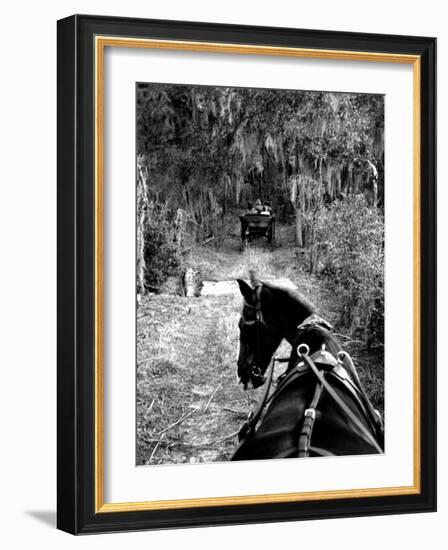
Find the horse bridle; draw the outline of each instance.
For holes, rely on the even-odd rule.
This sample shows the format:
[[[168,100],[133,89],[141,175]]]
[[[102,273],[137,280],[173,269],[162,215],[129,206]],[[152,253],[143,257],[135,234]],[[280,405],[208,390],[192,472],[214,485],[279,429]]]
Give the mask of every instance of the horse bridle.
[[[258,358],[260,355],[260,343],[261,339],[260,332],[262,326],[268,327],[264,319],[261,308],[261,299],[262,283],[258,283],[255,287],[256,297],[256,301],[255,305],[249,304],[245,299],[244,303],[244,307],[255,310],[256,314],[256,318],[253,320],[248,320],[244,319],[244,325],[251,325],[256,324],[257,329],[256,336],[256,353]],[[250,374],[251,378],[257,379],[261,381],[265,381],[264,375],[258,365],[254,365],[251,369],[251,373]],[[272,372],[271,375],[272,378]]]
[[[261,310],[261,299],[262,283],[258,282],[254,289],[256,293],[256,300],[255,305],[249,304],[245,299],[243,306],[256,311],[256,317],[253,321],[244,319],[244,325],[252,325],[256,324],[257,328],[256,339],[256,349],[257,357],[260,357],[260,327],[264,326],[269,329]],[[289,362],[289,359],[283,358],[276,358],[271,361],[266,370],[266,377],[261,371],[257,364],[251,368],[251,376],[256,379],[262,380],[270,386],[272,381],[273,367],[275,362]],[[302,322],[297,328],[298,332],[311,326],[319,326],[331,330],[332,328],[331,324],[326,321],[318,315],[313,313]]]

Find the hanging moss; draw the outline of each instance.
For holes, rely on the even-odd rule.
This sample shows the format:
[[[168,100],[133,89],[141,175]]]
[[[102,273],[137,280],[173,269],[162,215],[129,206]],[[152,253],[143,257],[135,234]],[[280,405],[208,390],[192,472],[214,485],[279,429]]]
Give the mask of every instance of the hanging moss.
[[[163,205],[170,217],[180,208],[185,212],[188,219],[186,229],[193,239],[199,239],[219,225],[218,220],[227,213],[245,206],[259,196],[270,199],[284,220],[295,205],[297,197],[291,200],[293,180],[298,189],[302,226],[312,213],[316,198],[310,190],[316,186],[326,203],[348,195],[370,192],[374,203],[382,204],[384,172],[384,102],[381,96],[301,91],[269,90],[159,84],[145,84],[137,87],[137,148],[139,156],[137,175],[138,222],[137,237],[139,248],[148,204]],[[143,257],[140,253],[139,269],[144,271]],[[377,173],[375,185],[372,174]]]

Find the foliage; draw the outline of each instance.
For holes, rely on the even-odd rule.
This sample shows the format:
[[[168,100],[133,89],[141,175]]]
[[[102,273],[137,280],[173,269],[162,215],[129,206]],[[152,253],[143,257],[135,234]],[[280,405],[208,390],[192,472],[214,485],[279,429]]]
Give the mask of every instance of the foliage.
[[[199,241],[214,232],[220,218],[260,196],[271,200],[275,210],[285,221],[291,210],[291,182],[315,180],[321,183],[329,200],[343,195],[361,192],[371,176],[373,166],[380,176],[379,189],[382,194],[383,138],[384,103],[382,96],[343,93],[157,84],[139,84],[137,91],[137,150],[148,173],[148,195],[153,202],[166,204],[173,209],[182,208],[192,222],[189,230]],[[305,209],[300,204],[299,208],[303,216]]]
[[[321,209],[315,220],[313,253],[318,264],[320,272],[330,280],[334,289],[339,295],[344,303],[343,324],[350,328],[352,335],[361,337],[369,345],[383,343],[384,304],[383,285],[384,255],[384,219],[379,209],[368,205],[362,194],[336,201],[330,205]]]
[[[183,220],[182,212],[178,211],[175,216],[165,205],[157,205],[152,202],[147,207],[147,212],[146,221],[144,229],[144,246],[145,279],[144,283],[146,288],[157,288],[170,275],[179,273],[182,263],[182,257],[181,252],[182,248]]]

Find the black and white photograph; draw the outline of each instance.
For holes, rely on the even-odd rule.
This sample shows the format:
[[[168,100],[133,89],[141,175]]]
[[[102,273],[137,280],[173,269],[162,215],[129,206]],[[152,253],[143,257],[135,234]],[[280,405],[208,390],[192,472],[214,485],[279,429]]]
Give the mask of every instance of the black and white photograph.
[[[147,465],[371,454],[384,452],[384,97],[377,94],[203,86],[139,82],[136,87],[136,197],[137,389],[136,464]]]
[[[2,537],[5,549],[88,550],[107,540],[108,550],[124,546],[193,550],[268,550],[289,543],[311,550],[378,550],[378,546],[437,550],[446,536],[448,513],[448,437],[437,437],[448,426],[448,370],[437,342],[447,332],[448,226],[448,185],[444,185],[443,154],[448,148],[447,109],[448,77],[448,33],[443,2],[401,3],[379,0],[367,8],[354,0],[314,3],[169,0],[165,2],[99,0],[37,3],[25,0],[4,5],[1,102],[2,110],[2,271],[0,277],[2,324]]]

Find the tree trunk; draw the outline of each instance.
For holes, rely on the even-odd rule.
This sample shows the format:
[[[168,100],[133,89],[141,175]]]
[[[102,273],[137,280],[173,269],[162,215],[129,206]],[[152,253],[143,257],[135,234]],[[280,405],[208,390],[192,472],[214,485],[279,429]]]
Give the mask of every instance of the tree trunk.
[[[310,250],[309,259],[309,270],[310,274],[314,274],[314,269],[316,265],[317,247],[316,242],[315,244],[314,226],[312,226],[310,232],[310,239],[311,245],[309,249]]]
[[[148,211],[147,212],[148,202],[147,182],[148,174],[143,163],[142,159],[138,158],[137,165],[137,213],[137,242],[136,253],[137,257],[136,274],[136,278],[137,294],[139,297],[145,293],[145,275],[146,271],[145,254],[145,229],[147,221]]]
[[[302,227],[302,223],[301,210],[299,206],[296,206],[295,210],[296,220],[296,245],[301,248],[303,247]]]

